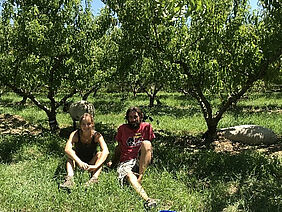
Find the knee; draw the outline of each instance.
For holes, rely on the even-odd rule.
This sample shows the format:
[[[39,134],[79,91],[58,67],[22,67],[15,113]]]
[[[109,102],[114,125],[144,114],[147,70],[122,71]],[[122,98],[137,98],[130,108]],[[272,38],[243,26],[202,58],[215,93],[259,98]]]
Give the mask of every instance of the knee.
[[[102,152],[100,151],[96,153],[96,158],[100,159],[99,158],[101,157],[102,153]]]
[[[141,148],[141,150],[148,152],[148,151],[152,151],[152,145],[150,141],[146,140],[145,139],[142,143]]]
[[[132,173],[131,171],[127,173],[126,178],[129,182],[131,182],[135,179],[134,178],[138,179],[137,178],[133,173],[133,171]]]

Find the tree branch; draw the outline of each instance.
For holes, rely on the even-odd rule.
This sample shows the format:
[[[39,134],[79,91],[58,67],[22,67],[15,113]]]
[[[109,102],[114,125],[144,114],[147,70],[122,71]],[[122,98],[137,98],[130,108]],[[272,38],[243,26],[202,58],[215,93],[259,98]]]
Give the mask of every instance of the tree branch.
[[[17,87],[9,83],[5,84],[14,91],[14,92],[23,97],[27,97],[28,98],[37,106],[48,114],[50,112],[47,107],[41,104],[35,97],[31,92],[25,92]]]

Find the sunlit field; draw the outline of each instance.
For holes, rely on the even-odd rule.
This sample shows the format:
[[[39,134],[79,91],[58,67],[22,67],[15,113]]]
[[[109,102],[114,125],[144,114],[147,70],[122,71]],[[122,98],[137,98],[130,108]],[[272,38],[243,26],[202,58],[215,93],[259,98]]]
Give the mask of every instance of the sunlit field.
[[[248,94],[226,113],[219,124],[219,128],[245,124],[254,124],[264,126],[273,130],[279,136],[279,143],[270,147],[265,146],[249,147],[245,146],[237,151],[216,151],[212,146],[208,148],[201,144],[201,136],[207,128],[199,106],[193,99],[178,93],[167,93],[163,92],[158,96],[161,104],[152,108],[148,107],[149,100],[145,94],[129,95],[99,93],[94,97],[90,96],[88,100],[95,105],[95,114],[96,130],[103,134],[112,155],[114,148],[114,137],[118,126],[125,122],[124,116],[126,109],[130,106],[140,106],[150,119],[145,120],[152,124],[157,138],[153,141],[154,153],[154,161],[145,174],[143,185],[149,196],[160,200],[159,205],[151,211],[167,210],[178,211],[215,211],[233,212],[238,211],[262,211],[277,212],[282,210],[282,156],[281,152],[282,118],[282,93]],[[75,175],[76,187],[70,192],[62,190],[57,187],[63,180],[66,173],[65,166],[66,157],[63,150],[67,138],[72,129],[72,120],[68,114],[59,109],[57,117],[61,130],[58,134],[50,133],[46,114],[33,105],[28,99],[26,105],[20,105],[21,97],[11,93],[5,93],[0,98],[0,114],[18,115],[25,121],[19,122],[13,121],[0,123],[0,211],[133,211],[144,211],[143,202],[130,186],[120,187],[117,180],[116,170],[104,167],[98,184],[86,189],[83,184],[89,179],[89,174],[78,170]],[[73,99],[78,100],[79,96]]]

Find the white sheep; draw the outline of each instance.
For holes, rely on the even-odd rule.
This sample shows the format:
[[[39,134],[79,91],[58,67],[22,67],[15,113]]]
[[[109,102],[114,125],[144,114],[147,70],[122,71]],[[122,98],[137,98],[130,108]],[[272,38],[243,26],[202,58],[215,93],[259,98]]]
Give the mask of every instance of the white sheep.
[[[73,121],[73,126],[75,130],[76,128],[76,121],[79,121],[80,117],[85,113],[89,113],[90,114],[94,117],[95,109],[93,104],[84,100],[80,100],[80,101],[72,103],[70,106],[68,111]]]
[[[271,144],[275,143],[279,140],[278,139],[275,133],[271,130],[267,128],[261,126],[253,125],[238,125],[240,126],[236,126],[228,128],[224,128],[219,130],[218,134],[226,138],[231,140],[253,145],[262,144]]]

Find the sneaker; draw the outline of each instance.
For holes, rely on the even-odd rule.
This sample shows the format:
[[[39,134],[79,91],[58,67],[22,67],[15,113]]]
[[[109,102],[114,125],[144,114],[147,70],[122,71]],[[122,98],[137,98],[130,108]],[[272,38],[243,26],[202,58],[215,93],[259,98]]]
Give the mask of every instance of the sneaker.
[[[98,182],[98,178],[94,177],[91,177],[89,181],[85,183],[85,186],[88,187],[94,184],[97,184]]]
[[[66,176],[65,179],[64,183],[60,184],[60,188],[67,189],[72,189],[73,188],[75,184],[73,179],[74,178],[70,176]]]
[[[154,199],[150,199],[146,200],[146,202],[144,204],[144,208],[147,210],[149,210],[156,207],[157,205],[158,200]]]

